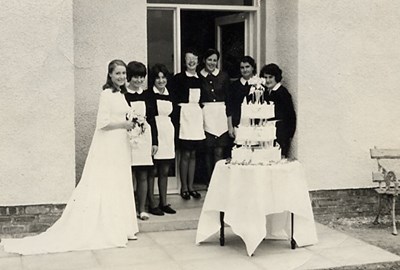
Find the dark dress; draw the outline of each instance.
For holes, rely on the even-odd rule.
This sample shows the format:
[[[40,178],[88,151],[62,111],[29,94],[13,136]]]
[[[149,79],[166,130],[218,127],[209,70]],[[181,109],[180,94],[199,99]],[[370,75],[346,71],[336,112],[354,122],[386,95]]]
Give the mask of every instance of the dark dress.
[[[176,110],[175,110],[173,122],[175,122],[178,127],[176,130],[176,138],[178,138],[177,144],[179,148],[190,150],[195,150],[200,146],[202,141],[205,139],[204,130],[202,124],[203,120],[201,110],[201,103],[203,102],[204,92],[201,81],[198,77],[192,76],[188,76],[185,71],[175,75],[172,83],[171,92]],[[192,89],[200,89],[199,99],[194,102],[189,102]],[[190,129],[186,127],[191,126]]]
[[[231,85],[226,104],[227,108],[227,117],[231,116],[232,118],[232,123],[233,127],[237,127],[239,125],[241,116],[241,106],[243,101],[245,97],[248,97],[250,89],[250,85],[243,85],[239,78],[238,80],[234,81]]]
[[[131,93],[129,92],[125,93],[125,98],[129,106],[131,102],[141,101],[145,103],[146,115],[146,122],[149,124],[151,132],[151,145],[158,145],[158,133],[155,119],[156,111],[156,105],[155,96],[153,92],[149,90],[143,90],[140,94],[136,92],[137,93]],[[133,166],[143,166],[152,165],[147,163],[143,164],[139,162],[139,164],[135,165],[135,162],[133,162]],[[151,149],[147,149],[143,155],[151,154]],[[137,157],[141,160],[142,158]],[[138,154],[136,152],[136,157]],[[149,158],[151,159],[151,155]]]
[[[226,106],[226,102],[229,90],[230,90],[230,80],[228,74],[220,70],[217,74],[211,74],[207,73],[203,70],[199,73],[199,77],[202,82],[202,86],[204,93],[203,103],[218,103]],[[224,123],[221,123],[221,125],[226,125],[226,131],[221,134],[215,134],[215,132],[208,132],[205,130],[206,139],[205,143],[206,147],[210,148],[217,147],[226,147],[229,143],[229,137],[227,129],[227,122],[226,117],[227,113],[225,108],[225,116],[219,116]],[[205,117],[205,125],[207,120]]]
[[[276,123],[276,140],[279,144],[281,148],[281,153],[287,157],[290,148],[291,140],[294,135],[296,128],[296,116],[292,99],[291,95],[285,87],[281,85],[278,89],[269,93],[265,90],[265,98],[266,100],[274,102],[275,106],[275,117],[277,120],[281,120]]]
[[[168,89],[165,90],[167,94],[162,94],[153,86],[153,92],[155,97],[156,103],[156,114],[155,119],[157,127],[158,135],[158,151],[154,156],[154,160],[170,160],[175,158],[175,143],[174,138],[175,134],[175,130],[174,126],[172,122],[172,117],[174,108],[171,96]]]

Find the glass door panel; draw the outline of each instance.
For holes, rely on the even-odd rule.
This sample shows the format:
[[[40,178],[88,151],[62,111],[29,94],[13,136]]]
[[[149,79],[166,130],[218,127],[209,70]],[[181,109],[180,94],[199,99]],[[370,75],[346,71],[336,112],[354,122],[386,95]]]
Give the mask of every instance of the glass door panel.
[[[148,9],[147,12],[147,26],[148,48],[148,67],[151,68],[154,64],[159,63],[166,65],[171,74],[174,74],[174,43],[174,10]],[[177,193],[180,187],[177,176],[176,163],[174,158],[171,163],[168,175],[168,193]],[[154,184],[155,193],[158,193],[158,185]]]
[[[153,10],[149,9],[147,12],[147,26],[148,48],[148,66],[151,67],[156,63],[160,63],[165,64],[170,72],[173,73],[174,71],[174,24],[173,26],[174,18],[174,10]]]
[[[244,22],[239,22],[237,23],[229,24],[221,26],[221,65],[222,69],[226,71],[232,79],[237,78],[241,76],[239,65],[239,61],[244,55],[245,50],[244,45]]]
[[[219,17],[215,20],[215,24],[217,40],[217,47],[221,54],[219,66],[228,73],[231,79],[235,79],[241,77],[240,73],[239,62],[242,57],[248,53],[249,44],[246,43],[248,39],[248,33],[247,29],[249,17],[245,12],[231,15]]]
[[[207,5],[231,5],[248,6],[252,6],[253,4],[253,0],[217,0],[219,1],[213,0],[147,0],[147,3],[152,3],[173,4],[186,4]]]

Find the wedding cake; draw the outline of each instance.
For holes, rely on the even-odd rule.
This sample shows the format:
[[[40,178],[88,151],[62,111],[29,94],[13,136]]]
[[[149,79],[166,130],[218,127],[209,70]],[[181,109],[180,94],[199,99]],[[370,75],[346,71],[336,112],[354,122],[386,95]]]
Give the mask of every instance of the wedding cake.
[[[251,86],[249,94],[250,100],[245,98],[241,106],[241,117],[239,126],[235,130],[235,140],[236,146],[232,150],[232,158],[231,162],[245,164],[268,164],[281,161],[281,151],[279,147],[274,145],[276,130],[275,124],[277,120],[273,120],[275,116],[274,111],[274,104],[264,100],[264,87],[263,78],[256,78],[254,83],[250,83]]]

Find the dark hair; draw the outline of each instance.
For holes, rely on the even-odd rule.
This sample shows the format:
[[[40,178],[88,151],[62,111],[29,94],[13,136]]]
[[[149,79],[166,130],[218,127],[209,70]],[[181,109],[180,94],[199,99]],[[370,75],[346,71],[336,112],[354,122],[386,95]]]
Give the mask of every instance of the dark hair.
[[[142,63],[137,61],[132,61],[128,63],[127,68],[127,81],[130,82],[132,78],[132,77],[137,76],[145,77],[147,74],[146,66]]]
[[[167,79],[167,82],[170,81],[171,74],[170,73],[167,68],[164,64],[163,64],[158,63],[151,67],[151,68],[149,71],[149,76],[148,80],[149,84],[149,89],[153,87],[156,79],[157,78],[159,73],[162,72]]]
[[[250,56],[244,56],[240,61],[240,63],[249,63],[253,68],[253,74],[254,76],[257,72],[257,68],[255,60]]]
[[[113,60],[108,64],[108,69],[106,82],[103,86],[102,88],[103,90],[108,89],[112,89],[112,92],[117,92],[119,91],[112,81],[110,74],[111,73],[114,71],[115,67],[120,66],[127,67],[125,63],[121,60],[117,59]],[[126,91],[126,89],[124,85],[120,87],[121,89],[121,93],[125,93]]]
[[[220,52],[219,54],[218,50],[210,48],[203,54],[203,61],[207,60],[206,59],[212,55],[215,55],[213,54],[217,55],[217,61],[220,57]]]
[[[282,71],[279,67],[279,66],[273,63],[270,64],[266,65],[261,69],[260,73],[260,77],[264,77],[265,74],[273,75],[274,76],[277,83],[282,81]]]
[[[199,56],[198,50],[196,48],[190,47],[185,50],[183,55],[186,56],[186,54],[190,53],[196,56]]]

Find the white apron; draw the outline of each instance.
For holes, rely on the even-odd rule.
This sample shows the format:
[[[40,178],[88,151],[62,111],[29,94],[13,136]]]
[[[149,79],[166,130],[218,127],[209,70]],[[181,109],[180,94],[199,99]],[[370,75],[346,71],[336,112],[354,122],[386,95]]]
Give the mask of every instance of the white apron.
[[[202,110],[198,102],[200,101],[200,88],[189,88],[189,103],[180,103],[179,106],[181,107],[180,118],[180,122],[179,139],[190,140],[201,140],[205,139],[204,129],[203,124],[203,117]]]
[[[174,132],[174,127],[169,116],[172,111],[172,104],[170,101],[162,100],[157,100],[158,116],[155,117],[158,133],[158,150],[153,159],[171,159],[175,158]]]
[[[144,133],[140,135],[135,139],[136,143],[135,144],[131,144],[132,148],[131,157],[131,165],[134,166],[153,165],[151,153],[152,147],[151,127],[146,120],[145,125],[145,129]],[[146,106],[144,101],[134,101],[130,103],[131,107],[139,114],[146,115]]]
[[[223,102],[207,102],[209,103],[204,103],[204,106],[202,110],[203,111],[204,125],[204,130],[209,133],[218,137],[220,136],[227,131],[228,131],[227,116],[226,117],[225,103]]]

